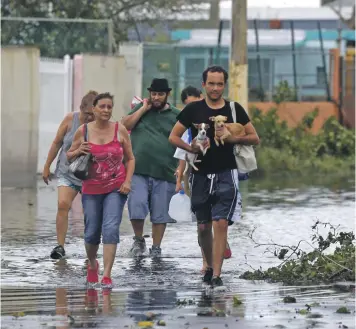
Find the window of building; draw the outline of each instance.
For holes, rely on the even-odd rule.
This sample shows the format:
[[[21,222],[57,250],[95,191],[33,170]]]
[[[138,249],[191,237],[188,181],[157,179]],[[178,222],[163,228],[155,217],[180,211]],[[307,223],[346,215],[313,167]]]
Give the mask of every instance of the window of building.
[[[325,84],[324,77],[324,71],[322,66],[317,66],[316,69],[316,82],[317,86],[323,86]]]

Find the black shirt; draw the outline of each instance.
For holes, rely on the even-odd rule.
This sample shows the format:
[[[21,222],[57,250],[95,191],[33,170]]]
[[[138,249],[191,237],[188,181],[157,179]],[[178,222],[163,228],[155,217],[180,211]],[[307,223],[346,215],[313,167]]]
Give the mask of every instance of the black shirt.
[[[225,145],[216,146],[214,139],[214,122],[209,120],[210,116],[225,115],[228,119],[225,123],[233,123],[233,119],[229,102],[225,100],[225,106],[219,109],[212,109],[207,105],[205,100],[189,103],[177,116],[178,121],[187,128],[191,128],[192,136],[193,140],[197,135],[198,131],[193,124],[206,123],[210,125],[207,134],[210,139],[210,147],[205,155],[200,154],[198,158],[201,162],[196,163],[196,167],[200,170],[196,172],[192,169],[195,174],[209,174],[237,168],[236,162],[233,152],[233,144],[225,142]],[[245,110],[239,103],[235,103],[236,117],[237,122],[245,126],[250,120]]]

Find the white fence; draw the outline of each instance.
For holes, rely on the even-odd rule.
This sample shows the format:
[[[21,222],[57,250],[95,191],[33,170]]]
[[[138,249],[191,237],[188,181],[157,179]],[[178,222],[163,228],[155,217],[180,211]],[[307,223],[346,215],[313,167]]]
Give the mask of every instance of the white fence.
[[[73,77],[73,66],[72,61],[67,54],[63,59],[41,58],[40,63],[40,102],[39,125],[39,132],[38,165],[38,172],[42,172],[47,156],[50,147],[55,136],[60,123],[66,114],[72,111]]]
[[[40,107],[39,120],[38,159],[37,172],[41,173],[43,169],[48,153],[50,147],[54,139],[59,126],[65,115],[70,112],[78,109],[78,101],[88,90],[109,91],[115,94],[115,104],[116,110],[121,114],[116,116],[118,120],[129,111],[132,98],[136,95],[141,97],[142,89],[142,44],[133,44],[128,43],[120,45],[119,61],[113,61],[111,57],[102,56],[98,65],[98,56],[91,57],[89,55],[80,61],[73,60],[67,55],[62,59],[58,59],[40,58]],[[55,160],[50,168],[53,173],[55,164]],[[108,69],[107,73],[103,72]]]

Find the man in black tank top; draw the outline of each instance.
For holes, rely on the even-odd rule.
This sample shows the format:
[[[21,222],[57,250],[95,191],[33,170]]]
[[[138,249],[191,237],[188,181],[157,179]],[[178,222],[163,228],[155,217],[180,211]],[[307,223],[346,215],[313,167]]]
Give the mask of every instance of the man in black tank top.
[[[190,178],[191,186],[191,200],[192,210],[197,218],[199,229],[199,241],[204,253],[208,266],[203,277],[203,281],[215,287],[224,286],[220,277],[227,237],[228,226],[241,217],[241,198],[238,186],[238,172],[233,150],[234,144],[255,145],[259,144],[259,138],[244,108],[239,104],[235,102],[236,121],[244,126],[246,135],[238,137],[229,136],[224,145],[217,146],[214,141],[214,126],[209,118],[221,115],[228,117],[226,123],[234,123],[229,102],[222,97],[228,78],[227,72],[221,66],[211,66],[203,72],[203,81],[202,85],[206,92],[206,99],[188,104],[177,116],[178,121],[174,127],[169,138],[170,142],[175,146],[190,152],[199,154],[198,158],[201,162],[196,163],[198,171],[193,170]],[[211,141],[210,146],[205,156],[201,155],[199,149],[193,142],[190,146],[180,138],[186,130],[191,128],[193,140],[199,133],[193,124],[206,123],[210,124],[207,134]],[[214,239],[212,233],[212,227],[214,232]]]

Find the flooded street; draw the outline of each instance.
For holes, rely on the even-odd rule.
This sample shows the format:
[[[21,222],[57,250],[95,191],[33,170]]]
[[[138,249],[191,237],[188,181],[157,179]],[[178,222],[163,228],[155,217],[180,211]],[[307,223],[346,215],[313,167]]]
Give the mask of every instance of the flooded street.
[[[311,241],[311,227],[317,219],[340,226],[341,230],[354,230],[355,206],[353,180],[326,184],[279,180],[267,181],[252,180],[240,183],[243,196],[244,215],[242,220],[230,228],[228,237],[232,252],[232,258],[224,262],[222,279],[229,290],[212,294],[201,286],[200,273],[202,262],[196,236],[196,225],[188,222],[168,225],[162,247],[163,259],[153,261],[148,257],[135,260],[127,255],[132,243],[132,230],[126,212],[121,227],[121,241],[112,273],[114,288],[111,295],[103,295],[100,289],[88,296],[85,286],[85,253],[83,241],[83,221],[80,199],[76,200],[70,219],[66,249],[66,259],[58,261],[51,260],[49,254],[56,243],[55,222],[57,197],[55,180],[48,186],[38,180],[38,191],[2,189],[1,280],[1,328],[84,328],[91,327],[107,329],[114,328],[158,328],[165,323],[166,328],[204,329],[239,328],[243,329],[256,328],[331,328],[355,328],[354,293],[341,292],[330,286],[288,287],[260,282],[252,282],[239,279],[239,275],[251,268],[266,268],[278,264],[278,259],[263,253],[264,249],[255,248],[247,234],[256,227],[255,238],[260,243],[273,241],[283,244],[293,245],[302,239]],[[293,304],[283,304],[283,296],[294,296],[298,302]],[[310,314],[299,314],[295,310],[306,309],[305,304],[314,305]],[[350,314],[335,314],[340,305],[350,309]],[[235,307],[233,303],[234,296],[242,300],[242,305]],[[144,234],[152,235],[147,220]],[[98,255],[102,270],[102,246]],[[147,238],[147,247],[151,246],[152,240]],[[311,250],[306,243],[302,249]]]

